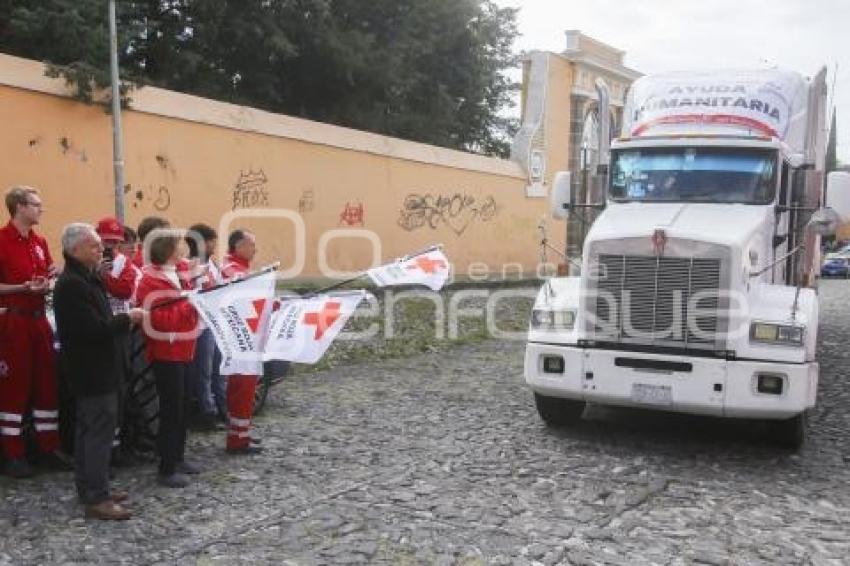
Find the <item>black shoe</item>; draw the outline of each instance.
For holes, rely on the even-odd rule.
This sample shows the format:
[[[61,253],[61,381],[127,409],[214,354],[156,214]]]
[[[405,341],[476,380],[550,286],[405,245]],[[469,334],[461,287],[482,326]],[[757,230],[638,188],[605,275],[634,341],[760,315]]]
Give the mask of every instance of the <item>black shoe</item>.
[[[52,452],[39,454],[36,458],[36,466],[49,470],[56,471],[72,471],[74,468],[72,458],[60,450],[56,450]]]
[[[226,453],[230,455],[255,455],[259,454],[263,452],[263,448],[259,446],[251,445],[250,444],[245,446],[237,448],[226,448]]]
[[[258,445],[262,444],[262,439],[253,437],[249,437],[249,442],[254,445]]]
[[[16,479],[23,479],[33,477],[35,474],[35,469],[24,459],[12,459],[7,462],[4,469],[5,474]]]
[[[164,487],[175,488],[183,488],[188,486],[191,482],[188,476],[182,473],[176,472],[171,474],[160,474],[158,477],[158,483]]]
[[[177,463],[176,468],[177,473],[188,475],[196,475],[201,473],[201,469],[197,466],[186,461],[182,461]]]

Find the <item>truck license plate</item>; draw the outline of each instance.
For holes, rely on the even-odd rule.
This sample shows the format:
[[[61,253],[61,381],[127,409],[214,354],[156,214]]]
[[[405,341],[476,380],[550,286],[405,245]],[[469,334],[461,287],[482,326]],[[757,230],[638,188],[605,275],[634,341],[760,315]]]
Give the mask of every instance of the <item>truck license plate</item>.
[[[672,405],[672,391],[670,386],[637,383],[632,385],[631,397],[634,402],[645,404],[658,405]]]

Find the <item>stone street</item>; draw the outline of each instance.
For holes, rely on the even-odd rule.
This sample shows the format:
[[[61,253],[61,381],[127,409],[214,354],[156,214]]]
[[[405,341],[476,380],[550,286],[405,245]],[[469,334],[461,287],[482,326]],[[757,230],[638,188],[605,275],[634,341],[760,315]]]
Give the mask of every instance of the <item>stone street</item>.
[[[825,280],[821,285],[821,376],[819,402],[810,419],[808,443],[798,454],[771,446],[757,424],[591,406],[578,426],[562,430],[547,429],[539,419],[522,377],[523,342],[488,340],[401,359],[365,363],[292,377],[272,390],[268,406],[256,422],[266,453],[248,460],[223,454],[223,433],[191,435],[189,453],[206,471],[185,491],[156,487],[153,464],[121,471],[115,485],[131,491],[134,519],[124,525],[86,521],[75,499],[69,474],[50,474],[19,483],[0,478],[0,564],[95,563],[158,564],[330,564],[357,563],[423,564],[850,564],[850,400],[845,369],[850,362],[850,282]]]

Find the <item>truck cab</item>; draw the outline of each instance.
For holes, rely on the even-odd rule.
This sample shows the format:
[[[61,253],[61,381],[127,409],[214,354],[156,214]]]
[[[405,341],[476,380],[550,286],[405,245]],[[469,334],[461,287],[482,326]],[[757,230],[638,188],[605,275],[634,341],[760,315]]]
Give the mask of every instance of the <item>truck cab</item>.
[[[772,70],[728,73],[678,73],[638,79],[629,96],[622,136],[613,140],[599,175],[605,200],[577,204],[566,188],[553,191],[553,212],[558,215],[578,206],[600,209],[583,242],[580,274],[547,280],[536,297],[525,356],[525,380],[533,391],[540,416],[549,424],[564,425],[580,418],[587,402],[725,417],[771,420],[780,442],[798,447],[804,440],[806,411],[816,404],[818,375],[816,355],[818,310],[815,275],[819,265],[820,236],[833,230],[840,214],[822,208],[825,86],[823,73],[808,81],[793,73]]]

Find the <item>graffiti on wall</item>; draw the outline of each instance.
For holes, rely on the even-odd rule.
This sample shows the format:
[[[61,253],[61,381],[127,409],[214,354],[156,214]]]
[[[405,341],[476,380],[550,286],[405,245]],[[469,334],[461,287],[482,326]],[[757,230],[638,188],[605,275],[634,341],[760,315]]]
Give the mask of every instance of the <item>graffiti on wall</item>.
[[[412,231],[422,228],[438,229],[442,225],[449,227],[456,235],[462,235],[470,225],[476,222],[488,222],[494,219],[498,212],[496,202],[493,196],[484,197],[480,199],[468,194],[459,192],[450,194],[412,193],[405,197],[397,222],[400,227],[407,231]]]
[[[347,226],[363,226],[365,219],[365,206],[360,202],[346,202],[344,208],[340,214],[340,224],[343,224]]]
[[[132,194],[132,204],[133,208],[138,208],[146,203],[146,202],[156,210],[160,212],[166,211],[170,208],[171,202],[170,190],[165,186],[148,186],[134,189],[130,184],[124,186],[124,194]]]
[[[302,192],[301,197],[298,202],[298,209],[300,213],[312,212],[315,208],[314,193],[313,189],[307,189]]]
[[[250,170],[247,172],[241,171],[238,179],[232,191],[232,209],[243,208],[266,207],[269,205],[269,199],[268,180],[263,170],[257,171]]]

